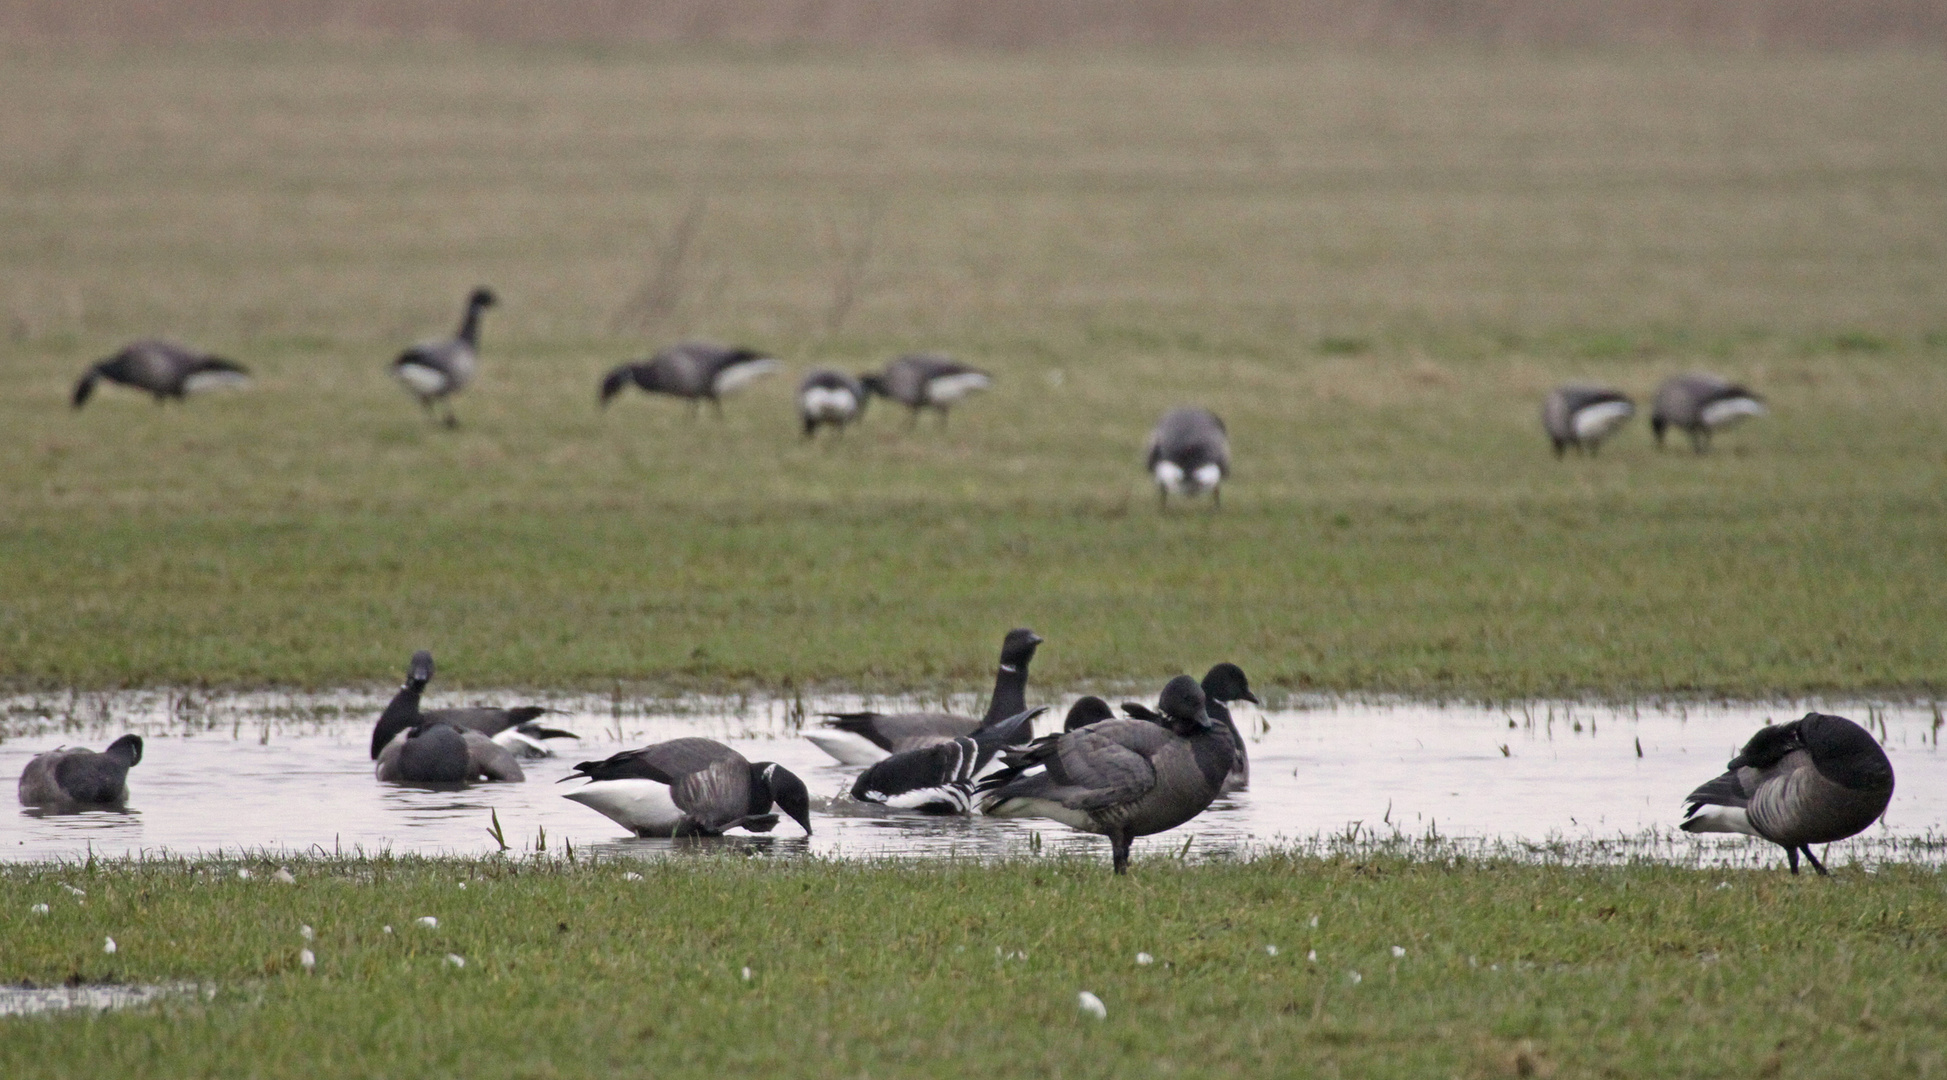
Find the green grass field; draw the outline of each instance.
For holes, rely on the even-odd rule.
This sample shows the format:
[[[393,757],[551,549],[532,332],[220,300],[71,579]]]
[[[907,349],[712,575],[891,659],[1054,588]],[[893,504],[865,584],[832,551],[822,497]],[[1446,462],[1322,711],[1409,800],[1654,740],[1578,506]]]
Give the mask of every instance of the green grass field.
[[[711,690],[979,688],[1007,626],[1040,629],[1044,685],[1143,682],[1228,657],[1281,688],[1475,695],[1937,693],[1947,662],[1947,451],[1939,437],[1947,390],[1947,115],[1941,58],[1917,54],[1129,53],[927,56],[490,47],[236,45],[14,49],[0,63],[0,356],[0,682],[13,687],[337,685],[391,681],[413,647],[435,648],[446,685]],[[1608,381],[1645,397],[1663,375],[1696,367],[1749,381],[1774,407],[1704,457],[1654,452],[1640,423],[1593,460],[1552,461],[1536,420],[1541,394],[1568,378]],[[879,409],[838,445],[802,445],[788,403],[796,377],[815,363],[864,368],[911,348],[942,348],[995,371],[1000,383],[938,431]],[[688,335],[772,349],[791,372],[731,402],[722,424],[634,394],[598,412],[594,385],[611,364]],[[145,334],[178,335],[254,366],[251,390],[164,409],[112,388],[76,414],[65,397],[86,364]],[[1230,421],[1238,467],[1222,512],[1157,513],[1139,461],[1155,415],[1183,401],[1210,405]],[[450,332],[466,288],[499,289],[458,433],[429,427],[384,368],[404,343]]]

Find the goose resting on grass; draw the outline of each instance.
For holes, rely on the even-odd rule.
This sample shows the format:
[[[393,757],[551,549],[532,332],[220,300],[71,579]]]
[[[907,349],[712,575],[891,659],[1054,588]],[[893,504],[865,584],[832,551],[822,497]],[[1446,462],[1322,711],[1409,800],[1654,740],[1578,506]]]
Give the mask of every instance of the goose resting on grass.
[[[804,736],[843,765],[872,765],[898,751],[928,746],[969,735],[982,726],[1026,711],[1025,694],[1029,665],[1042,638],[1024,627],[1009,631],[1003,642],[994,691],[985,717],[977,719],[944,713],[883,714],[875,712],[830,714],[824,729],[807,732]]]
[[[855,780],[850,793],[855,800],[881,804],[893,809],[932,814],[971,814],[975,784],[997,753],[1007,748],[1023,748],[1032,738],[1032,721],[1047,709],[1045,705],[978,728],[971,735],[924,747],[900,751],[871,766]]]
[[[881,372],[862,376],[860,381],[866,391],[906,405],[910,409],[908,429],[916,426],[922,410],[931,408],[938,412],[942,427],[946,424],[950,407],[968,396],[991,387],[993,379],[989,373],[938,354],[914,354],[896,358]]]
[[[1589,456],[1595,456],[1601,442],[1630,418],[1635,413],[1635,405],[1627,396],[1615,390],[1586,386],[1565,386],[1552,391],[1545,400],[1542,412],[1544,428],[1552,443],[1555,456],[1560,460],[1570,446]]]
[[[778,361],[756,350],[690,341],[667,348],[649,359],[622,364],[608,372],[601,385],[598,401],[605,406],[631,382],[647,393],[679,397],[690,402],[692,416],[696,415],[703,401],[708,400],[718,418],[723,416],[720,397],[778,369]]]
[[[752,832],[769,832],[779,821],[773,807],[789,815],[810,835],[808,789],[794,773],[772,762],[750,762],[730,747],[712,740],[691,736],[617,754],[600,762],[580,762],[567,780],[586,778],[592,782],[563,796],[588,806],[643,837],[713,836],[740,827]]]
[[[129,770],[143,759],[143,741],[140,736],[131,734],[120,737],[99,753],[80,747],[62,747],[32,757],[19,779],[18,796],[22,805],[63,813],[94,809],[121,810],[128,799],[127,777]]]
[[[1786,848],[1791,872],[1797,875],[1801,851],[1820,875],[1828,874],[1809,846],[1839,841],[1865,830],[1885,812],[1894,790],[1894,772],[1882,747],[1865,729],[1846,718],[1812,712],[1797,721],[1762,728],[1726,766],[1727,772],[1692,792],[1681,828],[1688,832],[1734,832],[1761,837]]]
[[[458,423],[449,398],[468,386],[476,371],[479,326],[482,312],[497,303],[496,295],[488,288],[478,287],[469,295],[461,325],[454,337],[420,343],[401,353],[392,366],[393,374],[416,396],[429,416],[433,415],[436,402],[445,404],[444,425],[455,428]]]
[[[1210,492],[1214,506],[1221,507],[1220,485],[1230,472],[1230,452],[1225,424],[1215,414],[1205,409],[1189,407],[1170,410],[1160,420],[1148,438],[1146,466],[1158,488],[1159,505],[1166,506],[1168,496],[1172,494],[1187,498]]]
[[[804,438],[808,440],[814,437],[820,425],[829,425],[835,433],[842,433],[845,427],[862,415],[869,398],[861,382],[850,375],[833,369],[819,369],[808,374],[798,389],[797,402],[803,426]]]
[[[1038,740],[1022,752],[1002,754],[1006,767],[977,785],[981,811],[999,817],[1047,817],[1079,830],[1108,836],[1115,874],[1126,874],[1132,839],[1169,830],[1196,817],[1217,797],[1234,762],[1231,736],[1208,715],[1204,693],[1194,678],[1178,675],[1164,689],[1158,702],[1159,722],[1133,719],[1107,720]]]
[[[90,398],[98,381],[104,380],[151,393],[158,406],[171,398],[182,400],[188,394],[221,387],[238,386],[248,381],[248,370],[233,361],[198,352],[167,340],[149,339],[131,343],[116,354],[95,364],[79,380],[72,393],[72,407],[79,410]]]
[[[1688,433],[1694,452],[1701,454],[1708,451],[1712,434],[1715,430],[1732,426],[1748,417],[1764,415],[1767,411],[1761,399],[1746,389],[1714,375],[1697,373],[1672,377],[1659,387],[1654,398],[1651,421],[1652,431],[1658,448],[1662,448],[1666,428],[1673,427]]]
[[[487,707],[423,710],[419,706],[425,688],[434,674],[433,658],[429,651],[420,650],[411,657],[406,680],[375,724],[370,746],[370,757],[376,761],[392,743],[401,739],[408,730],[430,724],[446,724],[463,733],[473,733],[513,758],[535,758],[551,756],[552,752],[543,740],[558,738],[579,738],[573,733],[544,726],[535,719],[548,711],[541,707],[491,708]],[[505,773],[509,771],[493,752],[482,749],[475,752],[482,766],[492,764],[494,772]],[[521,779],[516,775],[491,777],[495,779]],[[518,775],[520,767],[515,763],[511,771]]]

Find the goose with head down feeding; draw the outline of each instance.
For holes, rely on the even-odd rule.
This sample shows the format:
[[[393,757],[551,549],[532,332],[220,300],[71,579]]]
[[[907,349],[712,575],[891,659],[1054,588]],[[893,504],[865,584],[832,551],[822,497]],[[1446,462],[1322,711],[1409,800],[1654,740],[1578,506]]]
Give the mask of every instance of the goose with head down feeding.
[[[1157,486],[1160,506],[1166,506],[1170,494],[1189,499],[1208,491],[1215,507],[1221,507],[1220,486],[1230,473],[1230,450],[1226,428],[1222,420],[1207,409],[1188,407],[1167,411],[1152,431],[1147,446],[1146,467]]]
[[[1656,445],[1661,450],[1666,429],[1673,427],[1688,433],[1694,452],[1701,454],[1708,450],[1714,432],[1734,425],[1749,417],[1765,415],[1767,409],[1759,397],[1743,387],[1711,374],[1693,373],[1669,378],[1657,390],[1652,407],[1651,426]]]
[[[159,406],[171,398],[182,400],[189,394],[211,389],[241,385],[249,380],[247,369],[232,361],[210,354],[201,353],[173,342],[157,339],[147,339],[131,343],[114,355],[93,365],[76,384],[71,397],[72,408],[79,409],[90,399],[98,382],[106,381],[149,392]]]
[[[1796,721],[1761,728],[1726,766],[1727,772],[1690,793],[1681,827],[1686,832],[1729,832],[1757,836],[1785,847],[1792,874],[1798,873],[1801,852],[1821,876],[1827,873],[1809,846],[1839,841],[1865,830],[1885,812],[1895,787],[1892,765],[1880,745],[1865,729],[1846,718],[1812,712]]]
[[[731,828],[768,833],[779,821],[775,808],[791,816],[810,836],[809,791],[797,776],[775,762],[750,762],[735,750],[711,739],[687,737],[620,753],[602,761],[578,763],[568,780],[585,778],[591,782],[563,796],[591,808],[644,837],[716,836]]]
[[[143,738],[130,734],[120,737],[99,753],[80,747],[63,747],[34,756],[19,779],[18,794],[20,804],[62,814],[87,810],[121,810],[128,799],[127,777],[129,770],[143,759]]]
[[[805,440],[812,440],[820,426],[828,425],[835,434],[841,434],[846,427],[862,415],[869,398],[860,380],[842,371],[827,368],[815,370],[806,376],[798,389],[797,400]]]
[[[946,713],[883,714],[876,712],[829,714],[825,727],[804,733],[806,738],[844,765],[872,765],[896,752],[927,746],[967,736],[983,726],[1016,715],[1026,709],[1025,694],[1029,665],[1042,638],[1027,628],[1017,628],[1005,634],[992,697],[985,715],[978,719]]]
[[[1542,411],[1543,424],[1558,460],[1571,448],[1592,457],[1597,453],[1600,443],[1634,415],[1635,405],[1628,396],[1611,389],[1588,386],[1572,385],[1555,389],[1545,399]]]
[[[469,295],[460,327],[453,337],[420,343],[404,351],[393,361],[392,372],[419,401],[429,417],[434,415],[436,403],[445,405],[444,425],[455,428],[458,422],[449,399],[470,384],[477,370],[479,330],[482,312],[498,302],[492,290],[479,286]]]
[[[938,412],[941,426],[945,425],[951,407],[972,394],[990,388],[994,379],[989,373],[939,354],[912,354],[897,358],[880,372],[862,376],[860,382],[865,390],[898,402],[910,408],[908,429],[917,425],[920,413],[927,408]]]
[[[688,401],[693,418],[700,410],[702,402],[708,401],[718,418],[723,417],[721,397],[779,369],[778,360],[754,349],[703,342],[685,342],[665,349],[646,360],[624,363],[611,370],[603,379],[599,393],[599,403],[604,406],[631,383],[647,393],[671,396]]]

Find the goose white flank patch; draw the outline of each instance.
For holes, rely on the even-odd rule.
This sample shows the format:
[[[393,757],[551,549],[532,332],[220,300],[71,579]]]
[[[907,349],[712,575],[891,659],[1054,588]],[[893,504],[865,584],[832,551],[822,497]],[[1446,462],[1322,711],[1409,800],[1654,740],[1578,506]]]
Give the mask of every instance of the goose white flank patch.
[[[72,392],[71,403],[74,409],[82,408],[92,396],[97,383],[104,381],[148,392],[159,405],[171,399],[182,400],[187,394],[244,385],[249,378],[247,369],[235,362],[163,339],[146,339],[131,343],[114,355],[96,363],[80,379]]]
[[[1761,399],[1747,389],[1713,374],[1693,373],[1671,377],[1658,388],[1652,407],[1651,426],[1656,445],[1662,448],[1666,429],[1674,428],[1688,434],[1694,452],[1701,454],[1709,449],[1714,431],[1729,427],[1748,417],[1765,415],[1766,409]]]
[[[1848,718],[1812,712],[1793,722],[1761,728],[1726,766],[1727,772],[1691,792],[1681,829],[1688,832],[1727,832],[1758,836],[1785,848],[1791,873],[1798,874],[1801,853],[1821,876],[1828,872],[1811,850],[1812,844],[1827,844],[1856,835],[1879,819],[1890,803],[1895,783],[1891,762],[1871,734]]]
[[[1158,489],[1159,505],[1166,506],[1170,495],[1188,498],[1210,493],[1214,505],[1221,505],[1221,484],[1230,472],[1230,449],[1226,428],[1221,419],[1206,409],[1187,407],[1170,410],[1163,415],[1149,437],[1146,453],[1146,467]]]
[[[813,438],[820,426],[830,426],[836,435],[862,415],[868,398],[862,383],[850,375],[834,369],[818,369],[809,373],[800,385],[797,401],[805,439]]]
[[[394,361],[391,369],[395,377],[417,398],[429,417],[434,417],[437,405],[445,405],[443,423],[450,428],[459,424],[451,404],[451,397],[467,387],[475,375],[478,359],[478,343],[482,312],[498,303],[491,289],[479,286],[469,294],[460,326],[454,337],[419,343],[405,350]]]
[[[890,363],[880,372],[863,375],[859,381],[866,392],[879,395],[907,406],[909,410],[908,428],[915,426],[922,411],[932,408],[939,416],[941,425],[945,426],[951,407],[975,393],[989,389],[993,384],[993,377],[988,373],[939,354],[926,353],[901,356]]]
[[[1594,456],[1602,441],[1634,415],[1635,405],[1626,395],[1611,389],[1591,386],[1572,385],[1555,389],[1545,399],[1542,411],[1543,426],[1558,459],[1572,448],[1585,455]]]

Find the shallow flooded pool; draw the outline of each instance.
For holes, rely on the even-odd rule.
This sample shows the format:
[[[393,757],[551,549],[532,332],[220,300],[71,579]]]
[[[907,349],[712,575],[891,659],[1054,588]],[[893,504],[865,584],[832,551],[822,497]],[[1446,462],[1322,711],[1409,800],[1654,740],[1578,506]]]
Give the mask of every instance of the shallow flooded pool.
[[[787,819],[770,837],[727,841],[738,849],[852,858],[928,856],[990,857],[1029,849],[1106,851],[1106,843],[1051,823],[895,815],[840,799],[859,770],[838,765],[799,734],[821,709],[917,707],[912,701],[691,702],[670,710],[602,698],[511,698],[494,704],[544,703],[560,711],[547,722],[579,733],[552,758],[528,764],[528,781],[441,792],[379,784],[368,760],[370,729],[385,699],[359,694],[229,696],[210,700],[146,693],[0,701],[0,776],[17,777],[32,755],[67,743],[100,747],[129,730],[148,740],[143,761],[131,774],[128,812],[46,816],[22,809],[0,816],[0,860],[241,852],[478,854],[499,850],[488,829],[495,814],[510,849],[661,855],[681,845],[633,838],[605,818],[561,797],[572,763],[683,735],[717,737],[754,760],[777,761],[801,775],[813,791],[815,835],[807,839]],[[1137,843],[1137,856],[1190,847],[1205,858],[1269,847],[1433,838],[1450,845],[1572,859],[1642,857],[1717,864],[1783,862],[1778,848],[1742,838],[1695,838],[1675,831],[1684,794],[1716,773],[1757,726],[1802,716],[1806,705],[1682,705],[1622,707],[1537,703],[1511,707],[1319,701],[1271,711],[1236,709],[1251,746],[1252,784],[1177,831]],[[1839,863],[1892,859],[1939,862],[1947,855],[1947,763],[1939,748],[1940,717],[1931,707],[1816,703],[1869,726],[1885,745],[1899,782],[1883,822],[1826,854]],[[429,694],[427,707],[487,703]]]

